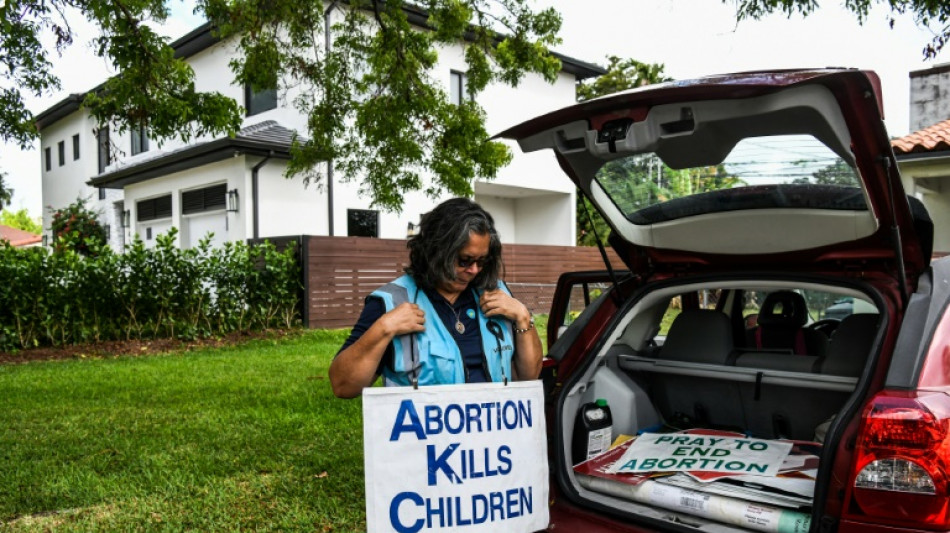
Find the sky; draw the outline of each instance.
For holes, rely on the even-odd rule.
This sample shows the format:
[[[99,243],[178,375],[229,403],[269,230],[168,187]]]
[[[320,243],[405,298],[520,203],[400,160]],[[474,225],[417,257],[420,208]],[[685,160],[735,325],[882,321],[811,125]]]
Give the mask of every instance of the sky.
[[[918,28],[908,15],[898,17],[892,30],[888,23],[888,9],[875,7],[862,26],[847,10],[828,2],[809,17],[774,15],[759,21],[749,20],[736,23],[735,3],[709,0],[538,0],[538,5],[555,7],[562,13],[562,43],[554,50],[581,60],[605,65],[608,54],[666,66],[664,73],[676,80],[746,70],[828,67],[851,67],[873,70],[881,77],[887,130],[892,137],[909,134],[909,72],[950,62],[950,51],[941,53],[936,59],[924,61],[922,50],[933,34],[925,28]],[[82,35],[63,57],[53,57],[55,71],[62,81],[62,91],[26,101],[35,114],[47,109],[70,93],[84,92],[96,86],[111,74],[106,62],[94,55],[87,43],[93,35],[90,28],[79,21],[74,26]],[[38,149],[23,152],[16,146],[0,143],[0,168],[7,173],[7,184],[15,189],[10,209],[27,209],[33,217],[41,215],[40,154]],[[169,0],[174,16],[159,30],[174,39],[197,27],[202,21],[183,0]]]

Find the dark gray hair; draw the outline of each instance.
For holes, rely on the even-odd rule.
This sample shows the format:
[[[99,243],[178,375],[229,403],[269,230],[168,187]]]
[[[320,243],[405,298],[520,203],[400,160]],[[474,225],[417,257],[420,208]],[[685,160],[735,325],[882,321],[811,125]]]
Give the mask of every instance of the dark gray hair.
[[[491,215],[475,202],[466,198],[454,198],[444,202],[422,216],[418,234],[410,238],[407,244],[410,254],[410,264],[405,271],[412,276],[418,285],[428,289],[436,289],[446,282],[455,280],[458,255],[472,234],[489,235],[489,251],[484,266],[469,285],[476,289],[491,290],[497,288],[499,278],[502,274],[503,264],[501,258],[502,247]]]

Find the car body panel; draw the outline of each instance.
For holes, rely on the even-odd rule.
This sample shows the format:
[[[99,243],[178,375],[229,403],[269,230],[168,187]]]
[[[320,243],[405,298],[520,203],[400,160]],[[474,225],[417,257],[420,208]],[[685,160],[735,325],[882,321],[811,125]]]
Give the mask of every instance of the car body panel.
[[[796,265],[810,269],[823,263],[849,264],[894,275],[902,262],[906,283],[912,284],[929,260],[915,230],[913,215],[907,202],[891,201],[904,196],[881,115],[879,81],[875,74],[856,70],[826,70],[741,73],[644,87],[592,100],[538,117],[501,133],[499,137],[517,140],[525,151],[553,148],[563,169],[606,218],[616,238],[630,244],[621,256],[635,274],[679,267],[698,271],[713,265],[761,269],[771,264]],[[666,216],[640,223],[615,203],[595,175],[606,163],[626,154],[655,151],[669,168],[716,164],[742,135],[769,137],[785,131],[811,134],[853,167],[861,182],[864,207],[841,209],[803,209],[812,199],[806,197],[791,207],[779,207],[800,188],[782,184],[721,189],[709,203],[713,211],[692,213],[688,208],[670,220]],[[759,208],[742,208],[747,197]],[[737,204],[720,211],[723,201]]]
[[[553,503],[549,510],[551,526],[545,531],[564,532],[603,533],[650,533],[656,530],[643,528],[632,524],[624,523],[577,506],[555,494],[553,498]]]
[[[947,329],[950,325],[950,259],[944,258],[932,262],[930,270],[920,277],[917,291],[911,295],[905,313],[904,323],[894,351],[893,363],[888,370],[885,387],[889,389],[904,390],[941,388],[950,385],[950,349]]]
[[[828,398],[817,385],[844,378],[842,374],[819,375],[819,365],[792,377],[809,398],[789,397],[773,387],[756,407],[797,420],[796,433],[810,436],[819,421],[827,428],[812,508],[813,531],[918,531],[877,522],[851,497],[858,459],[854,443],[866,428],[863,413],[883,390],[947,389],[950,384],[950,259],[930,264],[933,225],[918,203],[904,193],[882,119],[880,82],[874,73],[841,69],[739,73],[649,86],[592,100],[542,116],[502,132],[501,137],[517,140],[525,152],[551,148],[564,171],[611,225],[610,244],[629,269],[618,276],[604,272],[568,273],[559,280],[550,316],[547,409],[552,485],[551,527],[552,531],[682,531],[688,523],[647,504],[624,505],[582,487],[571,468],[571,439],[579,405],[613,395],[610,405],[627,405],[627,420],[617,425],[631,435],[656,423],[683,420],[672,408],[665,412],[652,404],[682,405],[645,389],[663,387],[663,374],[641,368],[675,368],[684,375],[723,380],[746,375],[734,352],[757,345],[747,343],[743,295],[760,291],[829,289],[827,299],[813,309],[856,314],[866,307],[880,316],[869,322],[863,316],[849,321],[868,330],[857,364],[842,395]],[[767,139],[784,134],[805,134],[841,162],[841,182],[822,182],[815,171],[801,183],[783,182],[790,174],[776,173],[780,182],[759,184],[740,177],[731,156],[746,139]],[[733,288],[732,303],[705,309],[725,314],[738,342],[728,345],[734,356],[719,366],[661,357],[681,337],[656,335],[667,316],[667,301],[678,300],[679,311],[698,309],[695,291],[708,288],[724,293]],[[696,405],[733,406],[744,415],[750,395],[704,394],[705,382],[678,382],[671,391],[692,410]],[[784,438],[776,426],[763,431],[761,418],[731,424],[774,438]],[[581,286],[585,307],[566,329],[568,310],[577,313],[568,291]],[[705,167],[699,178],[727,178],[722,187],[692,187],[693,169]],[[661,181],[687,175],[685,193]],[[758,386],[777,376],[757,371],[755,401],[759,403]],[[610,287],[595,299],[590,286],[610,280]],[[784,410],[809,408],[814,420]],[[656,183],[643,180],[656,160]],[[798,354],[825,361],[822,351]],[[917,525],[897,516],[886,523]],[[704,328],[685,328],[693,340]],[[637,410],[644,405],[653,410],[643,419]],[[705,357],[704,344],[691,350]],[[713,421],[697,414],[692,422]]]
[[[923,359],[922,363],[910,368],[919,368],[920,370],[915,379],[911,380],[916,389],[938,389],[945,390],[950,384],[950,262],[944,260],[933,263],[932,274],[935,279],[926,321],[921,321],[920,338],[925,350],[921,355]],[[916,327],[908,335],[915,333]]]
[[[917,529],[912,529],[862,522],[848,520],[844,520],[839,523],[837,533],[932,533],[932,531]]]
[[[550,349],[569,326],[574,323],[567,320],[567,315],[573,312],[593,311],[599,303],[595,301],[600,294],[592,295],[592,290],[612,284],[616,280],[629,278],[629,271],[605,271],[568,272],[561,275],[558,280],[555,287],[555,295],[548,315],[547,344]],[[580,315],[574,319],[581,322],[578,326],[582,326],[585,318]],[[560,360],[564,355],[556,351],[553,357]],[[595,308],[588,308],[592,303],[596,303]],[[579,331],[580,327],[573,328]]]

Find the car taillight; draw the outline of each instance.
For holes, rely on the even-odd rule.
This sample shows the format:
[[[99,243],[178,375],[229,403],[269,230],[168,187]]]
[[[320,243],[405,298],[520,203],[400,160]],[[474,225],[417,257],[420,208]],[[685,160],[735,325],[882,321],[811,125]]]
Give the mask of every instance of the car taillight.
[[[850,518],[877,523],[933,529],[945,529],[950,523],[950,498],[947,473],[950,469],[950,397],[940,392],[916,391],[883,391],[872,399],[864,411],[853,464],[848,512]]]

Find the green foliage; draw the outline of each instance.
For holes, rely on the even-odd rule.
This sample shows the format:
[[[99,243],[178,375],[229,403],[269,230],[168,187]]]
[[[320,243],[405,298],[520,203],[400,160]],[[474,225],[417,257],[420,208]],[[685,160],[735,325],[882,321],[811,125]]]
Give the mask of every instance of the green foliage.
[[[705,192],[735,187],[745,183],[736,176],[727,173],[725,166],[720,164],[706,167],[700,167],[678,170],[673,170],[665,166],[662,167],[664,172],[660,180],[660,186],[657,191],[657,197],[663,201]]]
[[[493,179],[512,156],[504,144],[488,140],[484,112],[474,98],[459,106],[449,101],[444,80],[433,76],[440,46],[463,42],[468,94],[473,97],[492,82],[516,86],[527,72],[536,72],[553,82],[561,64],[547,49],[559,43],[560,16],[554,8],[532,11],[527,0],[427,0],[418,4],[401,1],[302,2],[291,0],[198,0],[197,9],[215,24],[217,36],[235,43],[241,57],[231,64],[237,84],[249,83],[255,90],[276,89],[284,99],[290,91],[297,95],[291,103],[307,117],[307,126],[293,147],[288,176],[321,183],[323,163],[331,159],[342,178],[361,181],[361,190],[374,206],[399,211],[406,193],[420,189],[429,195],[471,196],[474,178]],[[154,140],[235,133],[242,123],[243,111],[231,97],[196,90],[192,68],[144,22],[163,22],[168,14],[168,0],[76,1],[7,0],[0,4],[0,68],[0,91],[0,140],[15,141],[26,149],[37,134],[32,113],[24,105],[22,94],[45,95],[58,89],[61,83],[51,72],[49,41],[58,49],[72,44],[73,34],[64,14],[69,5],[102,31],[94,43],[95,52],[121,73],[84,98],[83,106],[102,124],[116,124],[118,132],[145,126]],[[428,32],[410,24],[407,12],[419,15],[421,6],[428,12]],[[330,48],[325,47],[325,9],[331,9]],[[425,169],[433,172],[434,180],[423,179]],[[0,181],[0,205],[6,198]]]
[[[667,166],[654,153],[632,155],[611,161],[597,171],[597,179],[623,212],[629,214],[649,206],[674,199],[710,191],[734,187],[743,183],[737,176],[728,174],[724,165],[697,167],[675,170]]]
[[[69,247],[52,253],[41,247],[19,249],[0,244],[0,300],[7,304],[0,307],[0,351],[40,346],[122,339],[141,339],[167,337],[189,339],[233,332],[291,327],[298,322],[299,274],[294,247],[279,251],[270,243],[251,246],[239,242],[212,249],[208,238],[192,249],[182,250],[175,245],[176,229],[156,238],[156,246],[149,248],[138,238],[121,254],[113,253],[109,247],[87,240],[90,254],[86,256]]]
[[[663,74],[664,65],[643,63],[631,58],[623,60],[616,56],[608,56],[608,72],[600,77],[578,83],[576,89],[577,100],[581,102],[628,89],[667,81],[671,79]],[[578,191],[576,203],[577,244],[583,246],[596,246],[598,236],[605,245],[611,229],[590,202]]]
[[[51,229],[53,236],[53,246],[55,251],[59,252],[70,250],[85,255],[93,254],[106,245],[106,235],[105,230],[99,222],[99,214],[86,206],[86,199],[79,198],[73,203],[63,208],[51,210]]]
[[[4,181],[6,177],[6,174],[0,170],[0,211],[5,206],[9,205],[12,199],[13,189],[6,186]],[[0,128],[2,128],[2,123],[0,123]]]
[[[362,179],[360,192],[371,199],[371,206],[400,211],[405,194],[419,189],[434,198],[447,192],[455,196],[472,196],[475,178],[492,179],[512,156],[503,143],[488,141],[483,108],[471,98],[456,106],[443,88],[444,81],[431,76],[438,60],[437,47],[465,41],[466,89],[472,98],[493,81],[516,86],[526,72],[537,72],[553,82],[561,65],[546,49],[557,42],[560,17],[553,8],[532,14],[524,0],[500,3],[481,0],[423,2],[432,31],[419,31],[409,22],[405,2],[349,1],[350,8],[332,10],[329,51],[314,38],[314,28],[324,28],[324,3],[280,0],[261,10],[255,1],[206,0],[202,7],[224,37],[235,36],[247,60],[232,62],[237,81],[261,88],[293,86],[302,92],[292,103],[308,118],[308,132],[294,144],[288,175],[320,183],[324,178],[320,163],[330,159],[344,180]],[[422,175],[425,168],[433,171],[434,179],[427,182]],[[462,40],[468,31],[471,41]]]
[[[666,67],[662,64],[643,63],[631,58],[623,60],[616,56],[608,56],[607,73],[601,76],[579,82],[576,88],[577,100],[583,102],[601,96],[637,87],[668,81],[672,79],[666,76],[663,72]]]
[[[606,245],[611,229],[603,218],[590,201],[582,194],[578,191],[576,203],[577,245],[582,246],[596,246],[599,238],[600,242]]]
[[[935,58],[950,38],[950,3],[937,0],[890,0],[874,2],[870,0],[846,0],[843,5],[863,24],[867,18],[872,5],[876,3],[887,5],[890,9],[888,23],[893,28],[897,18],[907,15],[912,17],[915,24],[926,27],[937,25],[939,29],[931,28],[934,37],[923,49],[923,54],[926,59]],[[740,0],[737,5],[737,17],[739,21],[746,19],[758,19],[776,12],[781,12],[790,17],[797,13],[807,17],[819,7],[817,0]]]
[[[637,154],[610,161],[598,170],[596,179],[623,213],[629,215],[649,206],[675,199],[711,191],[735,187],[744,183],[740,178],[727,172],[724,165],[691,168],[675,170],[667,166],[654,154]],[[582,244],[596,245],[593,235],[581,234]],[[601,239],[606,239],[605,234],[601,232],[605,223],[596,227]]]
[[[24,208],[17,211],[4,210],[0,212],[0,224],[32,233],[37,234],[42,234],[42,228],[39,216],[35,219],[30,217],[27,209]]]
[[[858,186],[858,180],[853,169],[843,159],[838,159],[833,163],[815,171],[811,177],[803,177],[792,180],[793,184],[807,184],[812,183],[824,185]]]

